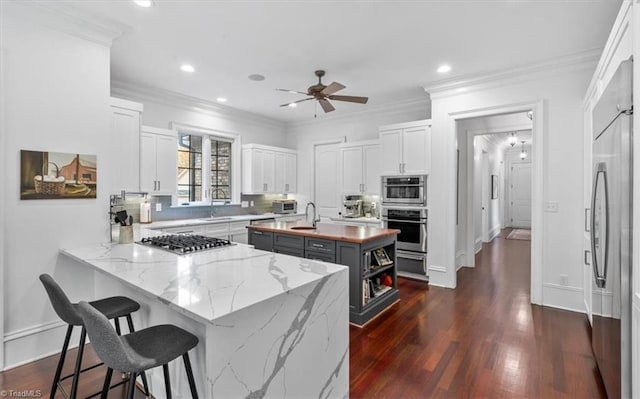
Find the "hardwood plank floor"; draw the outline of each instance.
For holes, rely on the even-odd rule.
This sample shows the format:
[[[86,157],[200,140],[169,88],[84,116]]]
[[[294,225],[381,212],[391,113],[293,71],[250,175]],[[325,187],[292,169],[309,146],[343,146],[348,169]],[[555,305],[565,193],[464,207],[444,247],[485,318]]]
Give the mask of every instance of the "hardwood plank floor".
[[[476,256],[476,268],[463,268],[458,273],[458,285],[456,290],[445,289],[406,279],[399,279],[401,301],[362,329],[350,326],[350,398],[492,398],[507,397],[552,398],[559,397],[582,398],[607,398],[590,348],[590,330],[584,314],[530,305],[530,241],[505,239],[511,229],[506,229]]]
[[[505,229],[500,236],[484,246],[476,258],[476,269],[463,268],[458,273],[458,288],[454,290],[440,288],[405,279],[399,281],[401,301],[362,329],[350,326],[350,398],[499,398],[503,397],[554,398],[606,398],[605,392],[592,355],[587,317],[583,314],[529,305],[530,276],[530,241],[504,239],[511,230]],[[0,390],[17,392],[40,390],[43,396],[48,397],[51,380],[58,357],[54,356],[0,373]],[[82,375],[79,396],[85,396],[99,389],[104,375],[104,366]],[[88,345],[84,364],[93,364],[97,359]],[[75,359],[75,349],[68,354],[66,372],[71,372]],[[124,390],[116,388],[110,392],[110,398],[124,397]],[[70,379],[64,385],[69,389]]]

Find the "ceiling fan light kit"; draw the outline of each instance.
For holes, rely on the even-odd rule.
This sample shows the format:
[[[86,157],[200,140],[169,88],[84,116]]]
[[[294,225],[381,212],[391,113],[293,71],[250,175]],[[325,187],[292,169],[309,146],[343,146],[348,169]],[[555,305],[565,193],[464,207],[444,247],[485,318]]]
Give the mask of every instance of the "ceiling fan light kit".
[[[283,91],[296,94],[301,94],[309,97],[280,105],[282,107],[288,106],[293,108],[293,104],[311,100],[317,100],[325,113],[334,111],[335,109],[333,105],[328,101],[330,100],[366,104],[368,100],[368,97],[337,95],[333,94],[347,87],[337,82],[333,82],[327,86],[323,85],[321,79],[325,74],[325,70],[318,70],[314,72],[318,79],[318,83],[309,87],[306,92],[287,89],[275,89],[278,91]]]

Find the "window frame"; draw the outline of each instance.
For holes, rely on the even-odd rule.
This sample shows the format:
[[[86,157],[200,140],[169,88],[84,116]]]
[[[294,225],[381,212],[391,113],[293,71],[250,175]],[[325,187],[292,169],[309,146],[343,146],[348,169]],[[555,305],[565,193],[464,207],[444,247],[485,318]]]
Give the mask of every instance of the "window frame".
[[[210,193],[211,179],[211,140],[231,142],[231,162],[230,166],[231,170],[230,182],[231,186],[231,204],[239,204],[241,193],[241,151],[242,147],[241,136],[235,133],[172,121],[170,124],[171,129],[178,132],[175,140],[178,140],[180,134],[186,134],[199,136],[203,136],[202,151],[202,179],[203,185],[206,183],[207,188],[202,190],[202,198],[198,201],[189,202],[189,206],[198,205],[211,205]],[[222,205],[224,202],[220,200],[214,204]],[[178,183],[176,180],[175,184],[177,191]],[[176,153],[178,150],[177,141],[176,143]]]

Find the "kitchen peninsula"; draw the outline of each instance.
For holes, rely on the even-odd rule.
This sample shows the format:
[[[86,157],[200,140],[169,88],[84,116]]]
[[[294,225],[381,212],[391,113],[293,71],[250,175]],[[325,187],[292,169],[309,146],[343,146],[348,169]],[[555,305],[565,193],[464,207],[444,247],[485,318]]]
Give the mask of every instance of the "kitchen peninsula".
[[[170,323],[183,327],[200,338],[192,356],[193,368],[200,397],[333,397],[342,398],[348,396],[349,383],[348,279],[346,266],[261,251],[242,244],[209,250],[187,255],[178,255],[159,249],[132,243],[128,244],[104,244],[84,248],[64,249],[61,253],[77,261],[79,267],[89,266],[95,269],[95,296],[126,295],[140,302],[143,308],[135,314],[137,327]],[[185,373],[181,362],[171,362],[170,367],[174,397],[189,397]],[[157,397],[165,397],[161,368],[150,372],[152,393]],[[136,231],[136,240],[145,235],[145,230]]]
[[[310,225],[299,222],[287,222],[278,221],[247,226],[249,230],[249,242],[257,249],[345,265],[349,267],[349,318],[351,323],[361,326],[375,317],[399,300],[396,269],[396,238],[400,230],[371,227],[328,224],[321,223]]]

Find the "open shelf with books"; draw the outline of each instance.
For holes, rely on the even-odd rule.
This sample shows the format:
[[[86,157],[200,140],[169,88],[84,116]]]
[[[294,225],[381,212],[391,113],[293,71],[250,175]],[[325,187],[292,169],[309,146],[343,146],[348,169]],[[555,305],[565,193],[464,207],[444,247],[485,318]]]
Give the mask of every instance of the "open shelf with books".
[[[376,246],[372,246],[367,248],[363,248],[363,254],[361,274],[359,278],[361,282],[359,291],[360,295],[360,305],[359,310],[364,314],[368,313],[369,309],[373,309],[377,313],[396,301],[399,297],[397,289],[396,256],[396,242],[394,241],[378,242]]]

